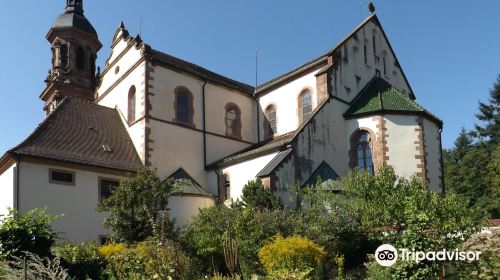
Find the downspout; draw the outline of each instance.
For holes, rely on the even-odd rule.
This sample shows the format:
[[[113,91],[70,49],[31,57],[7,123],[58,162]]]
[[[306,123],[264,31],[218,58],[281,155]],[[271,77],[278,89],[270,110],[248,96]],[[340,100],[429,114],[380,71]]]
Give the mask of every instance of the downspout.
[[[445,196],[445,192],[444,175],[444,164],[443,157],[442,140],[442,126],[439,130],[439,138],[440,156],[441,176],[442,193],[444,197]]]
[[[215,173],[217,178],[217,198],[216,202],[218,202],[215,204],[219,204],[221,203],[220,194],[220,177],[219,172],[218,170],[214,170]]]
[[[257,120],[257,144],[260,143],[260,116],[259,103],[257,99],[255,98],[256,106]],[[254,98],[255,96],[255,94],[254,93]]]
[[[203,80],[204,82],[202,88],[202,109],[203,135],[203,139],[204,159],[204,167],[206,171],[207,169],[207,148],[206,141],[207,143],[206,134],[206,117],[205,98],[205,89],[207,82],[204,78]]]
[[[15,179],[15,187],[14,185],[15,191],[15,202],[14,209],[18,211],[20,210],[19,205],[20,201],[19,196],[20,193],[19,188],[20,168],[20,158],[16,155],[13,156],[16,158]]]

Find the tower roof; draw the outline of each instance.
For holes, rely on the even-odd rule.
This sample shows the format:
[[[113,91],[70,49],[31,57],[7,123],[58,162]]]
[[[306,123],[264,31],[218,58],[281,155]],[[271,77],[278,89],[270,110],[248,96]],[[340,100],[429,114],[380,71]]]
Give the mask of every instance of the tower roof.
[[[96,31],[92,25],[84,15],[83,4],[83,0],[67,0],[66,8],[64,13],[58,16],[56,20],[51,29],[61,29],[72,28],[91,34],[97,38],[98,36]]]

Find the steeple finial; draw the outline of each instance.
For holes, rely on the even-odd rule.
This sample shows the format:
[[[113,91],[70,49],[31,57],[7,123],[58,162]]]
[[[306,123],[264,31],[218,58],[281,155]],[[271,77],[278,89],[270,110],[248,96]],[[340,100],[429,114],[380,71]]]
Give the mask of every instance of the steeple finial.
[[[83,14],[84,10],[83,9],[83,0],[67,0],[66,12],[74,12],[79,14]]]
[[[369,2],[368,4],[368,8],[371,14],[374,14],[375,12],[375,7],[373,3],[374,2]]]

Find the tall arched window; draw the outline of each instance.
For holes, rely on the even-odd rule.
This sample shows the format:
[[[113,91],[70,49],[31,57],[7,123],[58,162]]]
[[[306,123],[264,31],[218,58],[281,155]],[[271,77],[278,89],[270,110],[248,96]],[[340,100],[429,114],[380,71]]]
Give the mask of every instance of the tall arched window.
[[[226,136],[241,138],[241,112],[239,108],[236,104],[232,103],[228,103],[225,107],[225,114],[226,132]]]
[[[374,169],[372,157],[372,152],[371,148],[369,134],[365,131],[363,131],[358,134],[356,143],[357,165],[358,169],[362,170],[366,170],[368,172],[373,175],[374,173]]]
[[[129,123],[131,123],[135,121],[136,117],[136,90],[135,86],[133,86],[129,89],[128,98],[128,115],[127,119]]]
[[[78,47],[76,51],[76,66],[78,70],[82,70],[84,69],[85,61],[85,52],[83,48],[82,47]]]
[[[192,101],[193,103],[193,97],[191,93],[187,88],[183,87],[178,87],[175,91],[175,121],[186,124],[193,124],[193,106]]]
[[[299,118],[300,122],[303,122],[312,112],[312,96],[311,91],[307,90],[305,90],[299,95],[298,102]]]
[[[265,138],[270,137],[277,133],[277,120],[276,107],[273,105],[269,105],[266,109],[265,111],[266,119],[265,134]]]

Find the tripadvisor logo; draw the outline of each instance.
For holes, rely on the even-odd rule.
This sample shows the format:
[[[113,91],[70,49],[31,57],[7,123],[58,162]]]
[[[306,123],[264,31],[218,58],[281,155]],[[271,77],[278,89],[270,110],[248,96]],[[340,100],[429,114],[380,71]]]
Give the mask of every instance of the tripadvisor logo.
[[[398,258],[403,261],[410,261],[418,263],[423,260],[434,261],[478,261],[481,253],[480,251],[457,251],[459,250],[449,251],[445,249],[438,251],[431,251],[427,252],[404,249],[404,248],[398,250],[393,246],[389,244],[383,244],[376,249],[375,254],[375,258],[378,264],[382,266],[389,267],[393,265],[397,262]]]

